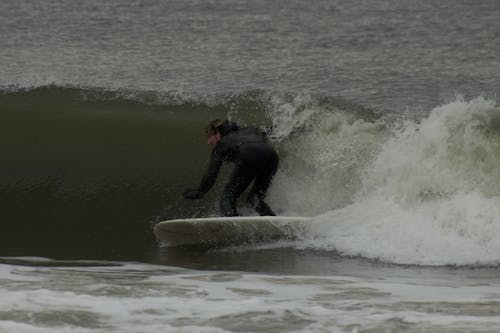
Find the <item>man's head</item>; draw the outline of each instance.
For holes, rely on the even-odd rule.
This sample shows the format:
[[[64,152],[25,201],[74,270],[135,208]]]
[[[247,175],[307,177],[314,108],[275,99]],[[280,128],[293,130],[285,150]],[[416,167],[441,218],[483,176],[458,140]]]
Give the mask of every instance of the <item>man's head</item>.
[[[212,121],[206,126],[207,142],[208,144],[214,146],[221,140],[222,136],[221,132],[220,131],[220,127],[224,124],[224,120],[217,119]]]

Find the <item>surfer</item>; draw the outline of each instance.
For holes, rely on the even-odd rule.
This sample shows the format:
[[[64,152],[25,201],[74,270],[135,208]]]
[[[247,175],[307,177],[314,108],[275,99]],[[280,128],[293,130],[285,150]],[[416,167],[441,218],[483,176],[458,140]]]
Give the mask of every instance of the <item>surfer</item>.
[[[237,211],[235,205],[238,198],[253,181],[253,184],[248,194],[247,201],[262,216],[272,216],[276,215],[264,201],[265,195],[278,168],[279,160],[277,153],[267,141],[264,133],[257,128],[249,127],[241,127],[229,121],[216,119],[208,124],[206,131],[208,144],[213,146],[209,166],[202,179],[198,189],[184,191],[183,196],[189,199],[200,199],[207,193],[214,184],[221,166],[224,161],[232,162],[236,165],[223,191],[220,201],[220,208],[223,216],[236,216],[240,215]]]

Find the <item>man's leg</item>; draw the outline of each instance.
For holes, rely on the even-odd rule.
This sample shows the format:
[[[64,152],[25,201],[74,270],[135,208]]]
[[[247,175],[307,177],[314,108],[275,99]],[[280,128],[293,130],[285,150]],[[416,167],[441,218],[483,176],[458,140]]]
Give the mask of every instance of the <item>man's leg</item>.
[[[221,212],[223,216],[237,216],[241,215],[237,212],[235,205],[238,198],[250,184],[255,176],[252,170],[244,168],[240,166],[236,166],[235,170],[233,172],[230,177],[228,182],[225,186],[220,202],[220,206]]]
[[[247,199],[247,202],[254,207],[257,212],[262,216],[274,216],[276,215],[264,200],[265,196],[274,176],[277,171],[278,166],[278,162],[277,158],[269,160],[268,168],[258,174],[252,187],[249,192]]]

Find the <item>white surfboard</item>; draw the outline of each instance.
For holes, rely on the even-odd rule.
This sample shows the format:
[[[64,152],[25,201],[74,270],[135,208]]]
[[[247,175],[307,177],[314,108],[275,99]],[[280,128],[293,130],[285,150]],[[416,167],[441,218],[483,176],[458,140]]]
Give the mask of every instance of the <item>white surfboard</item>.
[[[216,247],[233,246],[251,243],[259,243],[270,242],[282,239],[287,240],[293,240],[304,230],[310,218],[304,217],[264,216],[256,216],[254,217],[219,217],[169,220],[158,223],[154,228],[154,233],[156,237],[163,245],[171,247],[189,246],[206,247]]]

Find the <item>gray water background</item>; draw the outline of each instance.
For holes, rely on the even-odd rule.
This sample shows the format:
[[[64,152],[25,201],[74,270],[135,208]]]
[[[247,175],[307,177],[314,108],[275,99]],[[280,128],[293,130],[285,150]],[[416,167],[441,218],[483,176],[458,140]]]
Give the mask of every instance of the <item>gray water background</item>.
[[[62,85],[119,88],[127,87],[141,90],[170,91],[201,95],[224,94],[255,89],[300,92],[345,98],[370,108],[402,112],[408,109],[425,111],[449,100],[457,93],[474,98],[483,93],[495,97],[500,81],[500,3],[495,0],[475,1],[431,0],[419,1],[401,0],[351,1],[196,1],[154,1],[23,1],[5,0],[0,3],[0,86],[34,86],[52,83]]]

